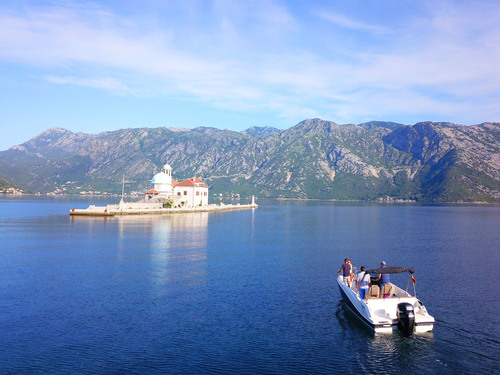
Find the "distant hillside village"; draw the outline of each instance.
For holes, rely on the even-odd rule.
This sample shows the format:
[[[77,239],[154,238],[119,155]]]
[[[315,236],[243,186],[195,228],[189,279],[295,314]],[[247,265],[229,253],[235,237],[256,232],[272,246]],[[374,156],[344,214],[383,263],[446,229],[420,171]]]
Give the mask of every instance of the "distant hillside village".
[[[144,203],[160,203],[168,207],[183,207],[208,206],[208,192],[209,188],[204,181],[195,177],[179,182],[172,179],[172,168],[169,164],[165,164],[160,172],[155,174],[151,182],[153,187],[145,193]]]
[[[19,195],[25,194],[28,192],[25,190],[20,188],[13,185],[8,181],[0,177],[0,194]]]
[[[25,191],[21,189],[14,187],[6,187],[8,188],[0,189],[0,193],[17,195],[21,195],[25,193]]]

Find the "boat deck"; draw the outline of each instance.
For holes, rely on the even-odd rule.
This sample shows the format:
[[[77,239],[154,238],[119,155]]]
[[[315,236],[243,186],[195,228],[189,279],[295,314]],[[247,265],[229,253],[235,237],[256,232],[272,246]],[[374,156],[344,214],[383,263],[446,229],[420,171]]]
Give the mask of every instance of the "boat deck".
[[[377,332],[391,332],[397,327],[397,316],[398,304],[405,302],[411,304],[414,308],[416,328],[416,332],[424,332],[432,330],[434,322],[434,318],[429,315],[424,305],[418,299],[399,287],[391,283],[387,285],[385,289],[381,291],[378,286],[369,289],[364,300],[361,300],[353,282],[350,288],[342,282],[340,277],[338,281],[343,288],[351,291],[353,293],[344,293],[346,298],[351,299],[349,307],[356,313]]]

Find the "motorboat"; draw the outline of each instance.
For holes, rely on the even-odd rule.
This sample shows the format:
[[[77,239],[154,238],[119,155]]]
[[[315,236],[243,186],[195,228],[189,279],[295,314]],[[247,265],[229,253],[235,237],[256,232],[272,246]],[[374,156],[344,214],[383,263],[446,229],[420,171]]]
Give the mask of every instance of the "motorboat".
[[[404,290],[392,283],[384,284],[381,289],[378,285],[372,284],[365,294],[365,298],[361,299],[356,289],[356,279],[349,286],[344,283],[342,275],[338,276],[337,281],[341,295],[347,307],[368,326],[376,332],[392,332],[399,329],[403,334],[407,336],[413,333],[420,333],[432,331],[435,320],[427,311],[424,305],[416,296],[414,272],[414,268],[394,267],[382,267],[384,268],[370,269],[365,271],[366,278],[370,274],[374,276],[383,273],[387,274],[410,273],[410,278],[406,290]],[[413,286],[413,295],[407,292],[411,283]]]

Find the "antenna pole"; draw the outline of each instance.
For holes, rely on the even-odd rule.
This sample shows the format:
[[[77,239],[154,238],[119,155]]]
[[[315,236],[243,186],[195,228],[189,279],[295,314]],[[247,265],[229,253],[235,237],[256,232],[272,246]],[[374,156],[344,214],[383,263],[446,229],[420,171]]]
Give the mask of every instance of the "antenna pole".
[[[121,199],[123,202],[124,192],[124,173],[122,176],[122,194]]]

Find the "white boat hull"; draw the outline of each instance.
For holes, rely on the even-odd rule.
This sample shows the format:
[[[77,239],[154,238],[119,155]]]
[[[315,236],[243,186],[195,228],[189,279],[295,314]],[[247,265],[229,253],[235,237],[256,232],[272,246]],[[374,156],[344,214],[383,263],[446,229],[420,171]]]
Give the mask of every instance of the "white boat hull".
[[[337,281],[341,295],[347,306],[362,322],[376,332],[384,332],[389,333],[398,329],[398,319],[397,314],[398,304],[405,302],[413,306],[415,313],[415,322],[414,333],[422,333],[432,331],[435,321],[433,317],[428,314],[423,304],[415,297],[410,295],[393,284],[394,294],[386,298],[373,298],[361,300],[353,288],[349,288],[342,280],[342,276],[338,276]]]

